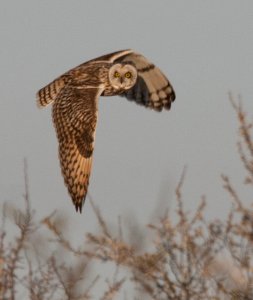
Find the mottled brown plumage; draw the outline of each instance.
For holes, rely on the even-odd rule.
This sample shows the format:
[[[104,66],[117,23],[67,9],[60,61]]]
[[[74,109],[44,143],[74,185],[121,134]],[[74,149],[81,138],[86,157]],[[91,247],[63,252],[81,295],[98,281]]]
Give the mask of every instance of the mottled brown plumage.
[[[131,50],[124,50],[105,55],[82,64],[64,74],[37,92],[37,102],[39,107],[44,107],[53,102],[52,115],[59,143],[59,155],[62,173],[67,187],[77,211],[82,211],[82,207],[87,193],[92,163],[99,96],[119,95],[127,98],[147,107],[160,111],[164,108],[168,110],[175,99],[175,93],[170,83],[163,73],[153,64],[148,61],[145,57]]]

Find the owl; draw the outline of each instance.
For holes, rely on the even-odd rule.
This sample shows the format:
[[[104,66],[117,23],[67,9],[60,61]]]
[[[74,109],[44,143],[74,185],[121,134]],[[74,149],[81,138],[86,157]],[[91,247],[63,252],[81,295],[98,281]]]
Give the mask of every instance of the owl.
[[[86,197],[92,165],[96,126],[98,114],[98,100],[100,96],[111,96],[118,95],[145,107],[158,111],[165,109],[169,110],[173,101],[175,100],[175,93],[172,86],[169,81],[159,68],[147,60],[144,56],[130,49],[115,52],[93,59],[74,68],[65,73],[37,92],[37,103],[39,107],[44,107],[52,103],[52,116],[59,144],[59,157],[63,178],[76,210],[82,212],[82,208]]]

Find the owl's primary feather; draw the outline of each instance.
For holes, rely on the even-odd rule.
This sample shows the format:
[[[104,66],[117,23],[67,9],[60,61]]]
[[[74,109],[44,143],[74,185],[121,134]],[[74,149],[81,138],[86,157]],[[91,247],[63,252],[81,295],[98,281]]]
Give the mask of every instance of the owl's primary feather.
[[[70,70],[37,92],[37,102],[40,107],[44,107],[51,103],[53,104],[52,115],[59,143],[59,155],[62,172],[64,180],[77,211],[82,211],[82,207],[87,193],[92,163],[96,125],[97,121],[97,109],[99,96],[116,95],[124,96],[128,99],[134,101],[138,104],[160,111],[164,108],[170,109],[171,104],[175,99],[175,93],[170,83],[164,74],[155,65],[150,62],[143,56],[131,50],[122,50],[99,57],[82,64]]]

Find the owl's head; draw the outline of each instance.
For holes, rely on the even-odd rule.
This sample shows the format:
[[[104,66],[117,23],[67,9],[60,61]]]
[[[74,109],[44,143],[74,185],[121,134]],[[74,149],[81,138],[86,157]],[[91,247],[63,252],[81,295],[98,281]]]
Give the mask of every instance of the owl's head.
[[[117,89],[118,90],[127,90],[134,86],[136,82],[137,78],[137,71],[135,67],[129,64],[123,64],[117,63],[119,64],[114,64],[109,70],[109,80],[113,88]]]

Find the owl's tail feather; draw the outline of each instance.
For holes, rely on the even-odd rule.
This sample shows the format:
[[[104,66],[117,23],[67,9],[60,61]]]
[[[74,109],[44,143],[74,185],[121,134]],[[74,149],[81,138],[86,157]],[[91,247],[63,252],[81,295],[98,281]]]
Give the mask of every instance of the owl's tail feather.
[[[36,97],[37,95],[37,104],[39,108],[45,107],[46,106],[50,104],[54,101],[61,90],[65,85],[67,82],[67,77],[65,76],[61,76],[43,88],[38,91]]]

